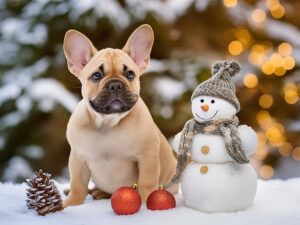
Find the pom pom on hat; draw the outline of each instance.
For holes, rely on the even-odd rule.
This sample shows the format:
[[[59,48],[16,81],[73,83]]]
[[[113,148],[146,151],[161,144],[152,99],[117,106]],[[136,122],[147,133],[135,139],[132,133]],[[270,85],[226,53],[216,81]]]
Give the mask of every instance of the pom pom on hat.
[[[239,63],[235,61],[217,61],[215,62],[214,62],[211,68],[212,74],[215,75],[220,71],[227,71],[231,77],[239,73],[241,69],[241,67]],[[220,69],[224,68],[223,69],[223,70]]]

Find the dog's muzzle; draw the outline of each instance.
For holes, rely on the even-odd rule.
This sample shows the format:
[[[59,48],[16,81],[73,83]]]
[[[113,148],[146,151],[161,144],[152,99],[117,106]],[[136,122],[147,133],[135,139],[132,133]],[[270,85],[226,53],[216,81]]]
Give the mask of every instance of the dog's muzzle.
[[[128,86],[118,79],[113,79],[106,83],[106,84],[103,89],[94,100],[90,100],[90,104],[94,110],[100,113],[106,114],[119,113],[125,112],[129,110],[134,106],[137,101],[139,96],[138,95],[133,93],[129,90]]]

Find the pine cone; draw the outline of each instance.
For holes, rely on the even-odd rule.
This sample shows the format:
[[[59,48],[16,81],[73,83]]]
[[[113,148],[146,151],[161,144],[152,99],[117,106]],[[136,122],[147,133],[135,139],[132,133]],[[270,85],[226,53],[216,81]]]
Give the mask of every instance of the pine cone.
[[[26,204],[29,209],[35,209],[38,213],[38,214],[43,216],[48,213],[54,213],[54,212],[63,210],[62,201],[60,194],[52,180],[50,180],[51,175],[47,173],[44,173],[41,169],[37,172],[35,172],[36,176],[35,178],[26,180],[29,187],[30,188],[26,189],[27,193],[26,192],[27,197]]]

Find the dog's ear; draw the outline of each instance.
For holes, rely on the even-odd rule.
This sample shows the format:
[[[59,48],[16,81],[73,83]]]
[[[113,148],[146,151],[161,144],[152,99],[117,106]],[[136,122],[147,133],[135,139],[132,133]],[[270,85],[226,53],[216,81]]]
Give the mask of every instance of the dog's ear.
[[[64,46],[63,44],[64,51],[67,61],[68,67],[70,72],[76,76],[79,76],[80,72],[83,68],[97,51],[96,49],[91,42],[86,36],[79,32],[75,30],[70,30],[66,32],[64,40]]]
[[[152,47],[154,40],[154,35],[151,26],[144,24],[139,27],[132,33],[123,49],[134,61],[140,69],[141,73],[145,71],[147,69],[150,59],[150,55]]]

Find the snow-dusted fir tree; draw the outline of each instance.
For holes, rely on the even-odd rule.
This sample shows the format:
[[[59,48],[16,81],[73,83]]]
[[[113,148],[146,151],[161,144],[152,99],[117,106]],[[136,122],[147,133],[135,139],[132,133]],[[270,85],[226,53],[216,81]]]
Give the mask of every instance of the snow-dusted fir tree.
[[[79,81],[69,74],[63,54],[62,45],[65,32],[72,28],[77,29],[92,39],[98,49],[109,47],[122,47],[130,33],[140,24],[147,23],[154,27],[155,39],[148,75],[142,77],[142,95],[156,122],[166,136],[171,137],[177,133],[191,116],[189,97],[196,85],[210,77],[209,65],[216,59],[236,59],[242,64],[243,70],[235,79],[237,86],[237,94],[240,100],[242,109],[238,116],[242,122],[250,125],[259,131],[260,145],[255,158],[259,161],[258,165],[265,164],[275,168],[278,164],[288,162],[289,173],[299,173],[291,156],[296,147],[300,145],[299,132],[299,120],[300,108],[297,94],[299,90],[299,72],[300,24],[298,13],[300,9],[298,1],[288,0],[241,0],[237,1],[227,0],[149,0],[145,1],[131,0],[100,0],[31,1],[11,0],[0,3],[0,180],[21,181],[38,168],[49,168],[54,176],[60,174],[67,163],[69,153],[65,135],[67,121],[80,96]],[[60,158],[57,164],[51,163]]]

